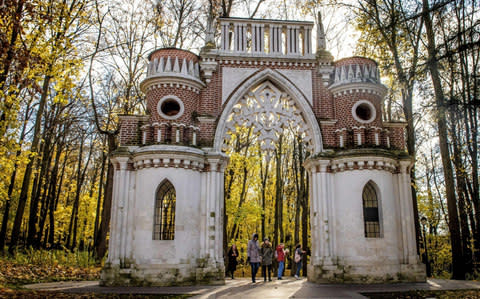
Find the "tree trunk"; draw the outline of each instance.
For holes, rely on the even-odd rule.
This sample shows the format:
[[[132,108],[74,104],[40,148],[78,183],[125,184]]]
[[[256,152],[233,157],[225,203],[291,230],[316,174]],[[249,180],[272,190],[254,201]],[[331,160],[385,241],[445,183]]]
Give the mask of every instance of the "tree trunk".
[[[97,203],[95,220],[94,227],[94,234],[93,238],[94,242],[97,240],[97,236],[98,232],[100,217],[101,209],[102,197],[104,182],[104,178],[106,162],[107,158],[105,154],[105,153],[102,152],[101,170],[100,172],[99,187],[97,199]],[[96,244],[94,244],[95,248]]]
[[[101,220],[98,234],[97,235],[97,239],[95,243],[98,244],[96,248],[96,256],[99,261],[105,256],[107,248],[107,244],[106,240],[110,222],[111,215],[111,211],[113,188],[113,178],[114,172],[113,165],[109,160],[108,165],[106,184],[104,199],[103,204]],[[109,154],[113,152],[116,147],[115,138],[115,134],[108,134],[107,136],[108,140]]]
[[[280,136],[277,146],[275,155],[276,163],[276,172],[275,177],[276,175],[275,186],[275,211],[274,216],[275,214],[274,225],[274,244],[278,244],[280,230],[282,229],[282,222],[283,190],[282,166],[283,144],[283,136]]]
[[[438,62],[436,58],[436,51],[435,38],[428,0],[423,0],[423,15],[427,37],[428,65],[434,89],[437,113],[436,112],[438,129],[440,150],[442,161],[445,183],[449,221],[449,227],[452,250],[452,261],[453,273],[452,278],[461,280],[465,279],[465,275],[464,258],[462,250],[462,241],[457,209],[457,201],[455,191],[453,173],[448,145],[448,136],[445,109],[445,100],[438,68]]]
[[[36,159],[34,155],[30,155],[30,160],[26,167],[24,176],[20,195],[16,213],[11,237],[11,242],[9,248],[9,252],[13,254],[18,244],[18,240],[20,235],[20,230],[23,218],[24,211],[28,198],[28,194],[32,172],[33,172],[33,166],[35,163]],[[32,154],[38,153],[39,146],[40,140],[40,130],[44,109],[45,108],[49,85],[51,78],[49,75],[46,75],[44,79],[42,90],[42,94],[40,98],[38,109],[35,122],[32,144],[31,148]]]

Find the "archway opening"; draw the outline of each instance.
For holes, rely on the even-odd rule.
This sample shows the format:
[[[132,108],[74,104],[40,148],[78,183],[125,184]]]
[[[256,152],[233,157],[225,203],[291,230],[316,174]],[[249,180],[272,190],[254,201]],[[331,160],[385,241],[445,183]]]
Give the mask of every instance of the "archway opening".
[[[225,222],[224,240],[225,254],[233,243],[239,248],[239,265],[245,265],[247,256],[247,244],[254,233],[258,233],[261,246],[264,239],[268,237],[274,248],[283,243],[289,252],[286,263],[286,275],[292,270],[295,245],[300,244],[308,251],[311,246],[309,217],[309,181],[307,172],[303,165],[305,160],[312,152],[312,131],[298,105],[297,101],[279,86],[267,80],[249,89],[233,106],[227,118],[222,150],[231,158],[225,173]],[[249,265],[238,269],[236,275],[249,275]],[[303,274],[306,274],[307,257],[304,261]]]

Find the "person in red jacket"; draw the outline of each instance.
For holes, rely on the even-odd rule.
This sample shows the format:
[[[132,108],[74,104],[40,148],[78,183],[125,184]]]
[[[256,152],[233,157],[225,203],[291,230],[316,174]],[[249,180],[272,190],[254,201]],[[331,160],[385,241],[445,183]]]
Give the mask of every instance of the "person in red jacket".
[[[282,279],[282,277],[285,264],[285,255],[284,244],[282,243],[277,246],[275,255],[277,259],[278,263],[278,276],[277,274],[278,280],[280,280]]]

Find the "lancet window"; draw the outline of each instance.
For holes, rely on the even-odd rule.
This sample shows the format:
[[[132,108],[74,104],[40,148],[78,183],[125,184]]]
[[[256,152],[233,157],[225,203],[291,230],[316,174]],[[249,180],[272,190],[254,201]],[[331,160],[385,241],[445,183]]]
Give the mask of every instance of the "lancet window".
[[[164,180],[161,184],[158,189],[156,195],[154,215],[154,219],[153,240],[174,240],[175,234],[175,216],[176,198],[176,194],[174,186],[168,180]]]
[[[380,232],[379,209],[379,203],[376,190],[372,182],[368,182],[365,186],[362,193],[364,221],[365,235],[366,238],[378,238],[381,236]]]

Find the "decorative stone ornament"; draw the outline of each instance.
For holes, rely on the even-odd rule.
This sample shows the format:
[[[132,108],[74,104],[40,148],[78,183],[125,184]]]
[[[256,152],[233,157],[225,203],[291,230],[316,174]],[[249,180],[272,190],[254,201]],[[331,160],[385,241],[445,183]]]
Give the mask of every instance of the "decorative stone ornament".
[[[231,115],[227,123],[227,140],[233,134],[237,133],[237,128],[242,127],[252,127],[256,140],[260,145],[261,150],[270,153],[275,150],[275,144],[286,128],[292,129],[297,135],[301,137],[307,148],[312,151],[311,141],[310,143],[312,133],[302,116],[295,103],[287,93],[280,92],[271,82],[267,81],[251,90],[235,105]]]
[[[169,95],[160,99],[157,105],[157,111],[160,116],[165,119],[170,120],[178,119],[179,117],[183,115],[184,111],[184,107],[183,103],[181,99],[174,95]]]
[[[405,151],[405,121],[383,122],[380,111],[387,89],[381,84],[376,61],[361,57],[352,57],[334,61],[326,49],[323,28],[319,26],[320,38],[316,54],[312,53],[311,44],[313,22],[223,18],[219,20],[221,31],[218,48],[213,41],[213,25],[207,32],[207,44],[198,55],[185,50],[171,48],[159,49],[150,54],[146,78],[141,84],[149,115],[119,115],[120,128],[119,147],[112,155],[111,161],[115,168],[108,258],[100,279],[103,285],[161,286],[195,284],[223,284],[225,271],[223,251],[224,173],[229,158],[223,152],[224,141],[244,127],[251,128],[256,143],[267,153],[274,151],[274,144],[287,127],[306,144],[310,154],[304,165],[309,177],[311,257],[308,266],[308,281],[322,283],[356,283],[414,281],[425,281],[425,269],[417,254],[410,180],[411,159]],[[167,204],[168,209],[161,211],[162,203]]]
[[[367,124],[373,122],[374,119],[375,121],[376,115],[376,110],[372,103],[370,101],[364,100],[360,100],[355,103],[352,108],[352,115],[355,120],[361,123]]]

